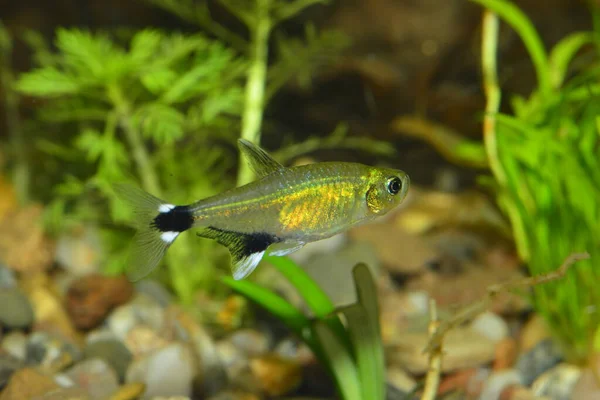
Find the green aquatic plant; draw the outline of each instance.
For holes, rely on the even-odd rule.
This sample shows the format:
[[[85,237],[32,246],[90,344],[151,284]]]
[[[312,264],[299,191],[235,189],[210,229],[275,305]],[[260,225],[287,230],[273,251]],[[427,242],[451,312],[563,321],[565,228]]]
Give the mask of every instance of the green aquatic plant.
[[[253,34],[246,40],[213,21],[205,5],[187,0],[152,0],[151,2],[197,23],[217,40],[202,34],[187,35],[151,29],[134,32],[127,31],[95,33],[74,29],[57,30],[54,52],[35,31],[28,34],[27,40],[33,49],[37,68],[22,75],[16,85],[19,93],[45,100],[38,107],[36,117],[41,123],[35,136],[36,148],[48,155],[40,184],[53,187],[47,214],[48,228],[59,233],[72,224],[91,223],[100,226],[107,247],[106,272],[119,272],[125,269],[129,231],[122,230],[122,224],[131,220],[131,213],[116,196],[112,184],[122,181],[139,182],[146,191],[182,203],[207,197],[234,185],[236,181],[226,172],[236,164],[231,160],[239,130],[247,131],[248,115],[253,115],[252,140],[258,142],[259,127],[266,101],[249,101],[249,87],[262,86],[267,98],[275,94],[283,85],[296,77],[304,84],[310,84],[311,71],[334,58],[347,42],[340,34],[333,32],[318,32],[308,24],[305,40],[290,39],[278,34],[278,56],[268,66],[262,50],[255,50],[256,46],[267,46],[268,40]],[[226,265],[226,253],[209,241],[186,235],[173,248],[167,257],[167,279],[184,302],[189,302],[198,287],[209,288],[219,264]],[[270,34],[278,22],[292,17],[315,1],[278,2],[269,0]],[[390,153],[390,147],[377,143],[367,146],[362,141],[349,138],[337,134],[322,142],[329,146],[365,148],[372,151]],[[231,10],[251,28],[261,19],[258,1],[255,9],[246,5]],[[312,137],[304,144],[295,144],[291,150],[316,148]],[[268,70],[257,79],[255,71],[257,63]],[[293,48],[297,56],[293,63],[287,47]]]
[[[274,65],[269,65],[269,41],[278,25],[296,16],[306,8],[316,4],[326,4],[328,0],[294,0],[290,1],[270,0],[255,0],[250,2],[237,0],[220,0],[220,3],[245,25],[249,33],[249,41],[213,21],[206,3],[198,3],[191,0],[146,0],[187,20],[197,24],[248,56],[249,62],[246,76],[244,108],[241,124],[241,138],[257,144],[261,144],[261,129],[264,109],[269,99],[286,83],[296,77],[299,84],[308,85],[315,70],[332,61],[349,43],[345,36],[336,31],[317,31],[311,23],[306,26],[304,40],[286,38],[281,32],[277,32],[278,44],[276,51],[277,57]],[[253,178],[253,174],[247,163],[240,159],[237,184],[241,185],[250,182]]]
[[[483,22],[482,63],[485,89],[488,100],[484,122],[484,144],[494,180],[486,182],[494,188],[498,203],[510,220],[518,252],[533,276],[547,273],[555,269],[568,254],[586,250],[592,257],[568,272],[565,279],[534,287],[532,299],[535,309],[545,318],[570,360],[585,361],[593,351],[600,351],[593,339],[598,336],[600,324],[600,295],[597,288],[600,283],[600,125],[600,59],[597,52],[598,32],[576,32],[564,38],[548,53],[532,23],[514,4],[505,0],[471,0],[487,8]],[[511,99],[513,114],[499,113],[501,95],[496,75],[496,56],[499,24],[498,16],[509,24],[521,37],[531,57],[537,78],[537,87],[528,98],[516,96]],[[576,63],[576,57],[586,45],[589,49],[583,63]]]
[[[301,268],[287,257],[268,257],[264,259],[275,267],[296,289],[314,316],[310,318],[286,300],[268,289],[250,281],[237,281],[230,278],[223,278],[227,285],[279,318],[293,332],[307,344],[332,377],[342,400],[384,400],[386,395],[385,368],[383,346],[380,332],[378,298],[375,284],[370,269],[364,264],[357,264],[353,271],[357,302],[337,309],[321,288]]]
[[[114,224],[128,221],[131,215],[114,193],[114,182],[139,180],[145,189],[157,195],[167,192],[173,201],[186,201],[211,195],[232,183],[221,178],[228,166],[225,147],[210,145],[216,140],[235,139],[234,130],[241,110],[245,60],[221,44],[199,34],[193,35],[169,34],[149,28],[135,33],[127,44],[122,44],[107,34],[95,34],[75,29],[58,29],[55,42],[57,53],[38,49],[39,67],[20,76],[16,87],[21,93],[48,100],[38,109],[38,116],[42,121],[59,125],[63,131],[58,134],[39,136],[38,145],[61,161],[62,182],[56,186],[55,196],[49,208],[49,220],[61,224],[54,229],[61,229],[70,222],[98,224],[102,229],[111,250],[106,261],[108,271],[121,271],[126,261],[125,232],[117,230]],[[168,263],[172,285],[183,300],[190,300],[194,289],[212,276],[218,253],[210,243],[183,243],[173,253]],[[199,260],[203,260],[200,268],[190,268]]]

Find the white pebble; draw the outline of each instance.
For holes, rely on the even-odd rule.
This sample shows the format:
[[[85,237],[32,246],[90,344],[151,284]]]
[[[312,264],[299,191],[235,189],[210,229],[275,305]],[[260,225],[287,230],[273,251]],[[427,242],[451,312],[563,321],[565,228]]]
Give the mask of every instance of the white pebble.
[[[509,336],[509,328],[506,322],[499,316],[491,312],[485,312],[474,319],[471,324],[471,328],[492,341],[497,342]]]

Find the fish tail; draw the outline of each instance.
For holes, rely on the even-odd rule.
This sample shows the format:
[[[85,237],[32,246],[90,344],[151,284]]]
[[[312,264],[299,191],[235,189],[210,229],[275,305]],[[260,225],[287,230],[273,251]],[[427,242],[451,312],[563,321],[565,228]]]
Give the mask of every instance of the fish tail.
[[[142,279],[154,270],[161,260],[170,246],[180,234],[193,226],[193,214],[188,206],[177,206],[164,201],[148,193],[137,187],[127,184],[116,184],[115,190],[119,197],[133,209],[135,215],[134,222],[137,231],[134,237],[126,271],[127,275],[132,282]]]

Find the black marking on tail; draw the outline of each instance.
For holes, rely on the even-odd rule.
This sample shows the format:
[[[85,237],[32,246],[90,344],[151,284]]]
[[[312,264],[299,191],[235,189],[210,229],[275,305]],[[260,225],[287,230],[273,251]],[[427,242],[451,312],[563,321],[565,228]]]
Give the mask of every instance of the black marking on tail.
[[[194,222],[193,215],[188,206],[177,206],[167,212],[162,212],[157,215],[152,222],[152,226],[162,232],[183,232],[191,228]]]
[[[213,239],[228,248],[234,260],[238,260],[266,250],[271,244],[283,241],[276,236],[265,232],[243,233],[225,230],[213,227],[208,227],[198,234],[199,236]]]

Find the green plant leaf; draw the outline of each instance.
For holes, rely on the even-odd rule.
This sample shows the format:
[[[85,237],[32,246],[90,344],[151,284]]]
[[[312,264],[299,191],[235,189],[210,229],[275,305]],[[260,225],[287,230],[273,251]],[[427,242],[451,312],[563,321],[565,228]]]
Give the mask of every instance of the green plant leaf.
[[[503,19],[517,32],[524,43],[529,53],[535,68],[538,82],[539,90],[546,95],[552,91],[552,83],[550,73],[550,68],[547,54],[542,41],[530,19],[516,6],[509,1],[505,0],[470,0],[483,6],[491,10],[496,13]]]
[[[587,44],[590,44],[594,42],[594,34],[589,32],[579,32],[570,35],[562,39],[552,50],[550,54],[550,62],[552,78],[552,81],[554,88],[559,88],[562,84],[568,70],[569,65],[574,57],[581,48]]]
[[[69,75],[61,71],[54,67],[45,67],[33,71],[22,74],[17,82],[16,87],[18,91],[28,95],[43,97],[53,97],[76,94],[80,92],[82,87],[75,77]]]
[[[190,97],[206,91],[215,86],[220,86],[222,73],[232,66],[233,60],[233,53],[221,45],[216,44],[212,44],[200,52],[196,59],[196,65],[188,71],[181,75],[177,80],[173,82],[169,89],[165,92],[161,98],[164,103],[170,104],[177,103],[188,100]]]
[[[313,326],[315,336],[319,341],[321,350],[328,364],[336,382],[342,399],[347,400],[366,400],[367,398],[362,397],[361,384],[360,378],[354,360],[344,345],[340,342],[338,337],[334,334],[326,323],[322,321],[316,321]]]
[[[93,162],[97,161],[101,155],[104,150],[106,145],[105,140],[101,133],[96,130],[89,128],[83,130],[81,134],[76,138],[75,142],[75,146],[80,150],[86,153],[86,157],[88,161]]]
[[[177,78],[177,73],[169,68],[159,68],[148,71],[141,76],[141,81],[145,88],[152,93],[156,95],[163,93],[167,89],[171,87]]]
[[[349,333],[355,352],[359,378],[364,399],[385,400],[385,366],[379,319],[379,312],[377,291],[369,268],[364,264],[357,264],[353,270],[353,274],[357,295],[358,303],[344,309]]]
[[[113,44],[107,36],[99,34],[94,36],[89,32],[77,29],[70,29],[58,28],[57,33],[56,45],[62,53],[64,57],[65,64],[76,71],[80,76],[90,76],[100,80],[106,78],[107,66],[111,64],[116,55],[123,54]]]
[[[147,137],[154,139],[158,143],[169,144],[182,137],[184,133],[185,116],[177,109],[161,103],[152,103],[139,108],[134,116],[134,120],[141,129],[142,133]]]
[[[266,256],[263,259],[273,265],[295,288],[299,293],[317,319],[325,319],[336,312],[335,306],[326,294],[307,273],[292,260],[288,257]],[[337,336],[338,340],[342,341],[348,350],[351,349],[346,332],[338,316],[334,318],[329,318],[326,323],[329,327]]]
[[[159,31],[152,29],[146,29],[136,33],[132,40],[129,55],[130,59],[138,66],[142,67],[150,60],[155,57],[160,47],[163,37]]]
[[[268,290],[256,284],[246,280],[235,280],[229,277],[223,277],[222,281],[236,291],[259,305],[277,317],[304,340],[311,339],[306,336],[305,329],[310,326],[310,321],[298,310],[292,305],[281,297]]]
[[[288,257],[264,256],[263,260],[274,266],[296,289],[318,319],[323,318],[335,312],[335,306],[323,291],[308,274],[292,260]]]

